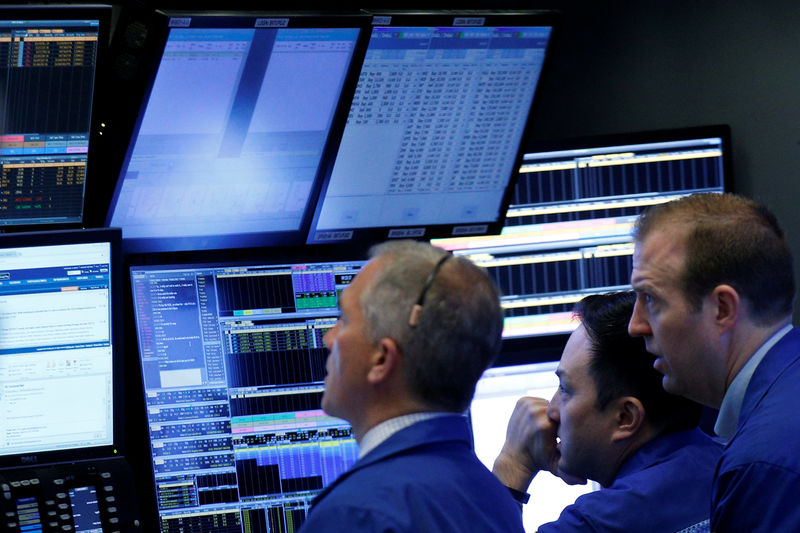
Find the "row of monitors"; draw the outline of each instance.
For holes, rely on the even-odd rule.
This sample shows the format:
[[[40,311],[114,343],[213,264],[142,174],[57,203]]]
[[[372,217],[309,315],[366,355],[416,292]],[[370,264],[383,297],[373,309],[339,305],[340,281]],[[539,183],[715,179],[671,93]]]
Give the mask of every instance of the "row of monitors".
[[[592,197],[667,190],[692,191],[704,185],[657,177],[623,180],[621,189],[593,189],[582,183],[602,179],[602,166],[572,169],[538,164],[534,153],[519,157],[519,147],[554,25],[552,14],[532,13],[464,17],[428,14],[379,16],[275,17],[160,13],[150,21],[152,60],[147,86],[105,224],[122,228],[128,252],[196,250],[302,243],[371,242],[391,238],[471,237],[497,233],[505,216],[515,225],[540,216],[509,205],[579,202]],[[51,7],[0,9],[0,43],[6,42],[5,78],[4,113],[0,144],[0,226],[78,223],[83,219],[88,165],[99,162],[92,139],[93,105],[110,86],[95,83],[108,73],[101,68],[110,16],[108,8]],[[528,190],[530,198],[520,199],[513,186],[518,173],[554,176]],[[106,201],[95,201],[94,209],[105,210]]]
[[[520,158],[518,149],[552,29],[551,19],[471,17],[214,17],[164,13],[150,81],[106,222],[123,229],[3,235],[0,291],[0,467],[114,455],[121,448],[120,318],[122,314],[121,237],[138,252],[448,236],[433,243],[484,265],[502,288],[507,347],[518,340],[530,352],[543,340],[572,331],[571,305],[587,294],[627,288],[631,255],[630,228],[641,208],[688,193],[726,190],[730,185],[727,130],[719,127],[543,144]],[[130,274],[160,526],[163,531],[241,531],[245,528],[291,530],[300,524],[315,493],[355,461],[356,448],[346,422],[328,417],[319,408],[326,352],[320,339],[336,321],[338,296],[363,264],[362,258],[337,258],[329,261],[133,266]],[[1,72],[7,85],[0,145],[0,221],[26,227],[82,221],[96,76],[107,35],[107,8],[45,9],[0,25],[7,61]],[[480,385],[472,411],[478,455],[490,464],[496,451],[483,442],[504,432],[486,425],[485,409],[501,394],[491,385]],[[517,386],[553,372],[546,367],[491,370],[481,383],[504,383],[508,401],[527,393]]]
[[[214,531],[212,524],[225,523],[235,532],[245,523],[284,527],[301,522],[315,493],[354,461],[357,449],[346,422],[326,416],[319,408],[327,352],[321,339],[337,320],[339,295],[364,264],[364,258],[299,258],[291,261],[132,265],[128,271],[146,404],[154,484],[161,530]],[[491,237],[440,240],[433,243],[469,257],[486,267],[503,291],[505,350],[520,344],[527,360],[558,359],[563,336],[575,327],[570,308],[585,295],[628,287],[631,255],[630,228],[637,213],[644,207],[691,192],[722,191],[726,175],[727,132],[719,127],[648,134],[649,140],[613,137],[526,155],[503,232]],[[0,235],[0,389],[0,466],[117,454],[121,446],[120,318],[124,312],[120,229],[87,230]],[[498,428],[488,429],[480,385],[473,411],[477,452],[490,465],[496,450],[486,444],[503,436]],[[507,402],[525,393],[511,387]]]
[[[148,22],[147,52],[142,54],[143,93],[92,116],[94,103],[114,100],[115,83],[105,60],[110,8],[47,7],[0,9],[0,43],[5,43],[6,60],[0,72],[10,89],[3,95],[4,120],[0,137],[0,225],[17,226],[81,223],[85,207],[108,211],[104,225],[122,228],[127,251],[148,252],[371,241],[394,237],[424,238],[493,233],[501,226],[532,102],[555,25],[555,15],[543,12],[447,14],[297,15],[155,12]],[[141,104],[121,166],[95,150],[95,124]],[[99,168],[120,170],[113,197],[85,206],[87,183],[100,183]],[[118,31],[115,40],[131,39],[130,32]]]
[[[321,339],[336,321],[338,296],[366,262],[361,260],[318,263],[220,266],[202,265],[131,267],[130,274],[145,394],[150,451],[160,531],[296,531],[318,491],[355,463],[358,448],[346,421],[328,416],[320,408],[326,352]],[[3,271],[0,275],[0,392],[0,465],[36,463],[116,454],[121,426],[120,403],[119,271],[120,231],[113,229],[11,235],[2,238]],[[519,395],[551,397],[557,386],[554,362],[490,369],[479,382],[471,410],[476,453],[490,467],[502,444],[507,417]],[[570,489],[551,476],[539,475],[532,489],[538,504],[525,510],[525,522],[531,527],[556,518],[559,509],[596,485]]]
[[[533,98],[556,20],[544,13],[488,14],[477,16],[403,14],[348,17],[246,17],[172,13],[162,17],[160,55],[121,172],[107,223],[122,228],[128,249],[139,251],[190,250],[288,244],[376,241],[399,236],[418,238],[491,233],[499,229]]]
[[[145,395],[155,487],[162,529],[204,530],[219,518],[231,524],[254,523],[283,524],[301,521],[314,494],[355,460],[356,448],[348,425],[319,411],[327,352],[321,339],[337,319],[339,295],[365,262],[362,258],[261,263],[132,266],[129,274]],[[649,141],[608,137],[576,147],[526,154],[504,230],[497,236],[433,241],[438,245],[469,257],[486,267],[503,291],[505,347],[521,343],[528,359],[557,359],[561,340],[545,356],[535,356],[536,348],[576,327],[569,310],[584,295],[627,287],[630,269],[630,228],[641,208],[690,192],[723,190],[728,133],[720,127],[648,134]],[[120,446],[120,376],[114,371],[120,360],[121,231],[114,229],[2,235],[3,270],[0,277],[0,395],[4,399],[0,422],[0,466],[116,453]],[[488,419],[473,408],[477,451],[488,464],[496,451],[480,443],[502,437],[500,429],[482,429]]]

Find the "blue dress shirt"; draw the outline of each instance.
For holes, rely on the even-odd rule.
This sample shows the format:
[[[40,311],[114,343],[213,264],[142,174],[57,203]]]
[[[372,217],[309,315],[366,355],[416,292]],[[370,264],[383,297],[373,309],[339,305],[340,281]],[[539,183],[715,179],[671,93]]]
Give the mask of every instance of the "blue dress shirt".
[[[350,533],[449,532],[523,533],[520,510],[508,491],[473,453],[467,418],[459,415],[437,417],[418,422],[395,433],[368,453],[317,496],[302,528],[302,533],[346,532]]]
[[[557,521],[542,525],[538,533],[573,532],[589,532],[674,533],[692,528],[708,531],[709,508],[714,470],[723,447],[698,429],[664,435],[648,442],[625,461],[611,485],[579,497],[574,504],[565,508]],[[532,499],[529,505],[536,505]]]
[[[800,532],[800,411],[797,406],[800,395],[800,330],[793,328],[768,351],[753,373],[742,403],[736,431],[726,446],[714,480],[711,520],[711,530],[718,532]]]

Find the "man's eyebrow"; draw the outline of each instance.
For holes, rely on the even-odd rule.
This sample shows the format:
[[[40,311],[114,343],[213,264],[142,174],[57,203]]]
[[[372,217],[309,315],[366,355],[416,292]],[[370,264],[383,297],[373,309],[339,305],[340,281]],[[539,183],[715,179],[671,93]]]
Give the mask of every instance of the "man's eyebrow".
[[[559,383],[568,385],[571,381],[570,375],[568,371],[559,367],[555,372],[559,379]]]
[[[653,287],[649,280],[640,276],[631,276],[631,284],[635,291],[648,290],[652,290]]]

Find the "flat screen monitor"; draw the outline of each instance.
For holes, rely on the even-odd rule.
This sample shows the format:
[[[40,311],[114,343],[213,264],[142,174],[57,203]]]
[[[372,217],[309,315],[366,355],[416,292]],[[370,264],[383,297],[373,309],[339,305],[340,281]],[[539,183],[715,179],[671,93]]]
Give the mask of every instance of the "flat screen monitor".
[[[3,89],[0,95],[0,230],[20,230],[80,226],[84,217],[84,202],[90,159],[90,142],[97,92],[97,68],[106,54],[111,6],[30,6],[0,6],[0,49],[4,58],[0,67],[0,83]]]
[[[559,385],[556,374],[557,361],[489,368],[478,382],[470,410],[473,438],[476,455],[490,470],[504,443],[508,421],[518,399],[524,395],[551,400]],[[528,491],[531,496],[529,503],[523,506],[523,524],[527,532],[535,532],[542,524],[556,520],[564,508],[572,503],[581,495],[600,488],[596,482],[590,482],[584,485],[567,485],[564,481],[548,472],[540,472],[535,477]]]
[[[308,236],[308,243],[352,241],[381,241],[390,238],[426,239],[444,236],[486,234],[500,229],[529,112],[556,21],[551,13],[483,14],[469,16],[426,14],[376,16],[339,147],[327,173]]]
[[[507,346],[513,346],[513,339],[570,333],[578,324],[571,316],[575,302],[590,294],[629,289],[633,249],[631,231],[638,215],[645,207],[693,193],[720,192],[729,189],[731,180],[729,129],[725,126],[703,127],[563,140],[536,144],[524,155],[504,227],[499,235],[435,240],[434,244],[470,258],[487,269],[501,288],[505,320],[503,335]]]
[[[347,92],[346,83],[365,19],[358,16],[284,16],[234,13],[206,14],[160,13],[150,31],[159,32],[156,46],[160,51],[121,170],[106,224],[122,228],[126,251],[143,252],[233,248],[300,243],[305,241],[310,204],[318,189],[317,175],[332,131],[336,129],[340,95]]]
[[[165,533],[176,531],[201,532],[295,531],[303,522],[314,496],[356,461],[358,450],[348,422],[326,415],[321,409],[327,351],[322,337],[338,320],[338,296],[366,261],[342,261],[254,265],[175,265],[130,267],[139,350],[142,366],[153,471],[160,529]]]
[[[0,466],[19,466],[90,457],[109,457],[116,453],[121,429],[120,408],[119,354],[121,349],[119,260],[120,232],[114,229],[66,230],[43,233],[0,234],[0,387]]]

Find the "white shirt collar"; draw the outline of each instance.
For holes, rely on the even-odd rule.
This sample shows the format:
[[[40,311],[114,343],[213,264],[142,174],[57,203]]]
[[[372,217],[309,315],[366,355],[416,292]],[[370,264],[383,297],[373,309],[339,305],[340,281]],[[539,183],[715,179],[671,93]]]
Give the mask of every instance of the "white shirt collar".
[[[404,415],[387,420],[375,426],[366,432],[359,444],[359,459],[371,451],[395,433],[418,422],[434,418],[439,416],[450,415],[455,413],[437,412],[422,412]]]
[[[769,350],[787,333],[793,328],[791,322],[771,336],[753,355],[738,373],[725,393],[714,429],[715,433],[726,441],[733,437],[738,426],[738,421],[744,397],[754,372]]]

